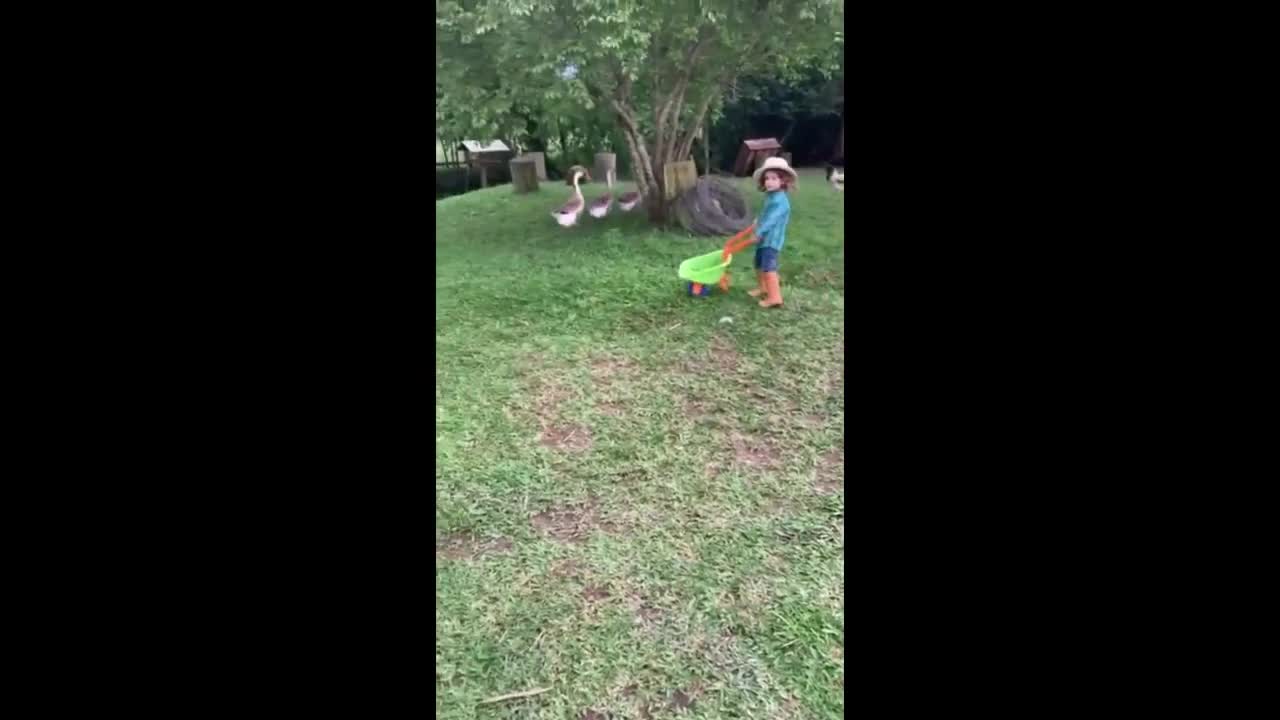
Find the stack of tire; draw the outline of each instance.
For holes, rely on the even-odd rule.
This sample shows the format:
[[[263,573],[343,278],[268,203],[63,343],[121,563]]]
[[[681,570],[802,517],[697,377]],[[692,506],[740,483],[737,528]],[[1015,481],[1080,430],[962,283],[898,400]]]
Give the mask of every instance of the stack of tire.
[[[675,205],[676,217],[683,228],[696,235],[715,236],[732,236],[746,228],[752,222],[745,199],[740,191],[728,182],[714,177],[706,176],[699,179],[695,185],[677,198]]]

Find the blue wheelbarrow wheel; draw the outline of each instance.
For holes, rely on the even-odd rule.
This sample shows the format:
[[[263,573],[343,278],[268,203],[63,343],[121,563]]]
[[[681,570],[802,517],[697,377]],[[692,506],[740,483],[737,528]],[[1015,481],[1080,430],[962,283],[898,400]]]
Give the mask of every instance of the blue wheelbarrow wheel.
[[[699,283],[690,282],[686,284],[688,294],[691,296],[700,297],[704,297],[710,295],[712,286]]]

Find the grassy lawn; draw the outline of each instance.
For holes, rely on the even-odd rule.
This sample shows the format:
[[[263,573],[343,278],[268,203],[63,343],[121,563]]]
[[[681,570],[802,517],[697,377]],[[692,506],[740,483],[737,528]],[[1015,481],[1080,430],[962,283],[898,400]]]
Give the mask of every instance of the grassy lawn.
[[[653,231],[639,210],[560,228],[548,213],[568,199],[569,187],[545,181],[537,194],[515,196],[509,184],[437,202],[436,548],[437,718],[837,718],[843,710],[843,197],[823,182],[821,171],[803,171],[781,264],[785,308],[763,311],[744,292],[755,284],[749,253],[734,257],[731,293],[686,297],[675,270],[682,259],[721,247],[724,240]],[[479,704],[492,696],[543,688],[549,691],[518,700]],[[747,178],[740,184],[756,212],[764,199]],[[588,200],[603,192],[603,183],[583,187]]]

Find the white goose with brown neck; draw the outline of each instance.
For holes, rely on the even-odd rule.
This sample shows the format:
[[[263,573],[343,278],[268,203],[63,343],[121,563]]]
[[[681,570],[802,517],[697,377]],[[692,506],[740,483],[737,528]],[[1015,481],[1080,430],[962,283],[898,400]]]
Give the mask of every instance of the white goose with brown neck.
[[[632,210],[635,206],[639,204],[642,199],[641,193],[637,191],[629,191],[621,194],[618,198],[618,204],[620,209],[625,212]]]
[[[592,201],[588,209],[589,214],[595,218],[604,218],[608,213],[613,202],[612,188],[613,184],[614,171],[610,169],[606,171],[606,180],[608,189],[606,193]]]
[[[585,201],[578,185],[580,177],[585,173],[581,171],[575,171],[573,178],[574,194],[567,202],[551,214],[561,226],[566,227],[575,225],[585,206]]]

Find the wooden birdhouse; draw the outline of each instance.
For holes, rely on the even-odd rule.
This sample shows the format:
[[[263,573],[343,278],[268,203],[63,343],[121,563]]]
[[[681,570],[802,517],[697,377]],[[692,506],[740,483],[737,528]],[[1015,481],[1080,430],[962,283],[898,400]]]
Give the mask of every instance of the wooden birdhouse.
[[[757,139],[747,139],[743,141],[734,166],[734,174],[738,176],[745,176],[750,174],[769,157],[773,157],[781,151],[782,145],[774,138],[759,138]]]
[[[496,168],[505,168],[514,154],[501,140],[496,140],[487,144],[469,140],[463,140],[459,147],[463,154],[463,161],[469,171],[477,168],[481,173],[481,187],[487,187],[487,180],[490,170]]]

